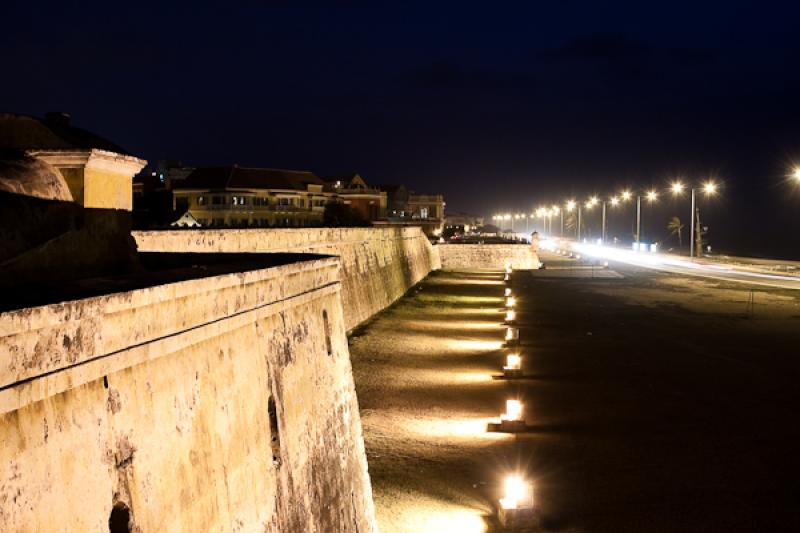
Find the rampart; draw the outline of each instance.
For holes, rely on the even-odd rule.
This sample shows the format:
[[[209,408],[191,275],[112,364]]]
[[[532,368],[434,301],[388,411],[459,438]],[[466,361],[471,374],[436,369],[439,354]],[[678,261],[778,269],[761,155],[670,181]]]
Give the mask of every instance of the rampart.
[[[300,228],[296,229],[249,229],[150,231],[133,233],[141,252],[268,252],[313,253],[339,256],[341,260],[342,299],[345,313],[345,328],[350,330],[395,301],[431,271],[440,268],[439,255],[419,228]]]
[[[229,256],[230,268],[204,267],[193,257],[195,268],[178,271],[181,280],[160,280],[131,289],[118,281],[104,281],[105,294],[0,312],[0,531],[109,531],[109,518],[130,515],[133,532],[178,531],[242,531],[372,532],[377,530],[341,306],[340,272],[337,258],[311,256],[278,265],[274,256],[251,255],[245,259]],[[354,270],[372,256],[353,252]],[[413,253],[396,244],[393,253]]]
[[[506,261],[510,261],[512,267],[516,269],[534,269],[539,268],[540,264],[538,257],[532,250],[530,245],[524,244],[442,244],[436,246],[441,260],[441,268],[446,269],[476,268],[493,269],[502,269],[505,265]]]

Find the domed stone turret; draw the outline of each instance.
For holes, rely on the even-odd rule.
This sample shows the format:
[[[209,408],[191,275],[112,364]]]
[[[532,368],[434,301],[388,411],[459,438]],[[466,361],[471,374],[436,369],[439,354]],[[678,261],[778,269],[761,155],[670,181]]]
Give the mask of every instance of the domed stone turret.
[[[46,162],[13,150],[0,150],[0,191],[48,200],[54,200],[72,202],[73,198],[66,182],[60,172]]]

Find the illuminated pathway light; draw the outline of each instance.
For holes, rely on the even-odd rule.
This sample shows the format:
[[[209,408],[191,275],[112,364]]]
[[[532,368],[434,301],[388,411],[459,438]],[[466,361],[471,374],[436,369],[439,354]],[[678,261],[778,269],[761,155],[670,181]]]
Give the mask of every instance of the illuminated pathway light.
[[[504,291],[504,296],[509,297],[507,296],[511,296],[511,288],[506,287]]]
[[[516,302],[514,297],[513,296],[509,296],[506,300],[506,307],[513,308]]]
[[[510,324],[514,322],[516,318],[516,312],[512,310],[508,310],[506,313],[505,318],[505,322]]]
[[[523,404],[520,400],[514,399],[506,400],[506,412],[501,414],[498,422],[492,422],[487,425],[487,431],[492,432],[524,432],[527,428],[524,417],[523,410]]]
[[[518,400],[511,399],[506,401],[506,412],[500,415],[501,421],[506,420],[512,422],[520,421],[522,419],[523,409],[523,404]]]
[[[517,344],[519,340],[519,332],[518,328],[512,327],[508,327],[506,331],[505,340],[507,346],[509,346]]]
[[[511,529],[528,528],[532,526],[535,519],[535,511],[532,484],[519,475],[511,475],[506,477],[504,484],[504,496],[499,499],[498,514],[498,518],[502,528]]]
[[[504,374],[503,372],[504,377],[509,378],[518,378],[522,377],[521,358],[519,354],[513,353],[515,354],[508,354],[506,358],[506,364],[503,368]]]

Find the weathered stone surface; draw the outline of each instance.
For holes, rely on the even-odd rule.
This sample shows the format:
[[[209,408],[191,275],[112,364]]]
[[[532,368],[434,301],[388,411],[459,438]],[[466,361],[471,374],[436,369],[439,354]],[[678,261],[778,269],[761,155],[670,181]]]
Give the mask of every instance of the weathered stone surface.
[[[476,244],[444,244],[435,246],[439,253],[442,268],[447,269],[477,268],[494,269],[502,269],[508,260],[514,269],[538,269],[541,264],[536,253],[532,249],[530,245],[522,244],[488,244],[484,245]]]
[[[120,501],[130,508],[135,531],[247,531],[372,532],[376,526],[341,306],[338,259],[323,258],[271,268],[191,280],[0,314],[0,531],[107,531],[112,506]],[[275,423],[268,415],[274,403]]]
[[[140,251],[167,252],[293,252],[335,255],[341,258],[342,299],[345,313],[346,328],[350,330],[396,300],[431,271],[441,267],[436,250],[419,228],[299,228],[295,229],[276,229],[152,231],[133,232]]]

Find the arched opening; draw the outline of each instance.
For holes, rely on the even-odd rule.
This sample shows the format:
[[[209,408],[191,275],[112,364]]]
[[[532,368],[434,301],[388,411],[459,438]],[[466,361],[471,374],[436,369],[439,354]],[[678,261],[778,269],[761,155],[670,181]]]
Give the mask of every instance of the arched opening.
[[[119,502],[113,505],[109,520],[109,533],[130,533],[130,511],[127,505],[121,502]]]
[[[327,353],[329,356],[333,354],[332,345],[330,324],[327,312],[326,310],[323,310],[322,314],[326,348]]]
[[[277,466],[280,466],[281,459],[280,448],[280,437],[276,405],[273,397],[271,395],[268,400],[268,411],[271,439],[271,451],[273,463]]]

